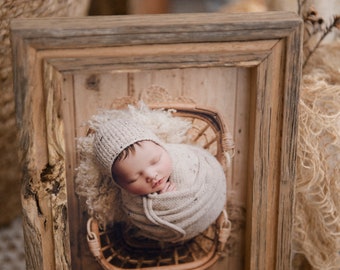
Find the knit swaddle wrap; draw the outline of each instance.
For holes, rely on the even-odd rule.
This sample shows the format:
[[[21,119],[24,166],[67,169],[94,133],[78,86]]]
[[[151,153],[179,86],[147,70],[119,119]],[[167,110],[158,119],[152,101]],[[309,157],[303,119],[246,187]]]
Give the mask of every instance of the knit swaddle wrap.
[[[170,155],[173,161],[173,173],[169,179],[176,184],[177,190],[161,194],[154,193],[144,196],[138,196],[130,194],[122,189],[122,199],[125,212],[133,224],[141,230],[141,234],[156,240],[171,242],[176,242],[186,240],[194,237],[205,230],[209,225],[215,221],[224,208],[226,200],[226,182],[224,172],[218,161],[209,153],[205,150],[195,146],[179,144],[167,144],[166,148]]]

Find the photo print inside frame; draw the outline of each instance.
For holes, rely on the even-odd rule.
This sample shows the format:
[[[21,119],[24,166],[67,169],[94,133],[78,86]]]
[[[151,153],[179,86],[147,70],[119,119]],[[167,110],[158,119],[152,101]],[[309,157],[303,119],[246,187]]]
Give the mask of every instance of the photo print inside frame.
[[[86,200],[85,204],[91,215],[87,223],[87,239],[91,252],[105,269],[114,269],[153,267],[159,266],[177,268],[209,267],[226,252],[226,242],[232,231],[226,208],[225,188],[227,179],[231,177],[231,160],[234,153],[234,143],[230,132],[218,113],[212,109],[200,107],[187,97],[172,98],[164,88],[153,86],[142,93],[138,101],[130,96],[116,99],[111,109],[102,111],[91,118],[89,135],[78,139],[80,162],[78,173],[76,177],[76,192]],[[174,193],[166,194],[164,198],[153,195],[143,199],[144,209],[146,199],[153,205],[151,214],[149,209],[141,215],[142,201],[136,200],[131,207],[127,206],[133,199],[126,193],[123,197],[117,185],[112,185],[112,179],[102,174],[93,159],[96,130],[114,119],[131,119],[154,133],[165,144],[165,149],[176,154],[173,158],[174,179],[169,181],[179,182]],[[212,156],[200,160],[201,152],[192,152],[191,146],[182,155],[178,144],[195,145],[207,150]],[[114,138],[116,142],[122,133],[121,129],[105,134],[110,137],[115,134]],[[123,209],[139,213],[136,217],[128,214],[125,217]],[[129,126],[124,126],[123,129],[127,129],[123,141],[132,133]],[[210,162],[214,156],[222,166]],[[133,223],[137,221],[137,226],[129,226],[129,218]],[[190,174],[198,165],[199,169],[198,173]],[[174,236],[179,239],[175,241],[165,239]],[[148,217],[149,223],[146,219],[141,223],[142,216]],[[172,204],[171,211],[164,211]],[[188,161],[186,157],[194,154]],[[111,148],[105,144],[105,149]],[[222,170],[226,173],[219,174]],[[155,230],[155,226],[161,227]]]

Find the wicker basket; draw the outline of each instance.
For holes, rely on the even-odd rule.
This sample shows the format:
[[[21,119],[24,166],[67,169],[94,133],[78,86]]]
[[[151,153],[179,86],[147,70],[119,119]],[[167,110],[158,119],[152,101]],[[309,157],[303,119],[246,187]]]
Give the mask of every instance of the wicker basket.
[[[215,222],[207,229],[202,233],[194,238],[185,242],[173,244],[169,243],[163,243],[142,237],[138,235],[138,229],[129,227],[125,224],[119,223],[113,225],[102,230],[95,219],[89,218],[87,226],[87,240],[92,254],[104,269],[112,270],[141,269],[145,270],[154,269],[178,270],[193,269],[205,269],[214,264],[219,257],[223,256],[225,245],[231,229],[231,224],[228,219],[227,212],[223,211]],[[152,108],[158,108],[171,109],[174,116],[189,119],[192,123],[192,127],[187,134],[190,142],[201,146],[213,154],[221,163],[227,173],[228,153],[232,153],[234,146],[230,135],[218,113],[212,110],[200,107],[191,102],[169,102],[153,104],[149,100],[148,105]],[[131,104],[131,100],[126,102]]]

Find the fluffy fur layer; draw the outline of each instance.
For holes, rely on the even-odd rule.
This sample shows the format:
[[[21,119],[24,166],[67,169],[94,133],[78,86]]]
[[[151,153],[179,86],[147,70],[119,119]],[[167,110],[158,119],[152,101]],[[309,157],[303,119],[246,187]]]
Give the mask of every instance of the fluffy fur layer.
[[[98,166],[93,155],[93,134],[78,139],[78,150],[80,158],[80,164],[77,170],[76,183],[76,193],[85,199],[86,207],[90,215],[93,216],[104,226],[115,221],[124,219],[124,215],[121,209],[121,202],[120,189],[115,185],[110,177],[105,176],[105,173],[98,170]],[[97,115],[93,116],[88,123],[89,128],[95,131],[101,124],[110,119],[118,117],[130,117],[141,123],[152,130],[162,141],[170,143],[185,143],[187,139],[185,135],[187,131],[190,127],[191,123],[180,118],[172,117],[171,111],[157,110],[150,110],[141,102],[138,107],[129,106],[127,110],[109,110],[103,111]]]

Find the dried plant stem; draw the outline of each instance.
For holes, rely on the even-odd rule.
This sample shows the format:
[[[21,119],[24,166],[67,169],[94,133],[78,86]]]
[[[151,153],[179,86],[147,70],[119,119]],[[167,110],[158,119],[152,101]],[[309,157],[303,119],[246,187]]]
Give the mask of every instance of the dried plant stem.
[[[333,26],[334,27],[333,23],[332,25],[326,27],[326,28],[322,35],[318,41],[314,46],[309,52],[303,64],[303,69],[306,66],[310,58],[321,43],[325,38],[332,30]]]
[[[307,0],[298,0],[298,13],[301,17],[302,15],[302,7],[306,4]]]

